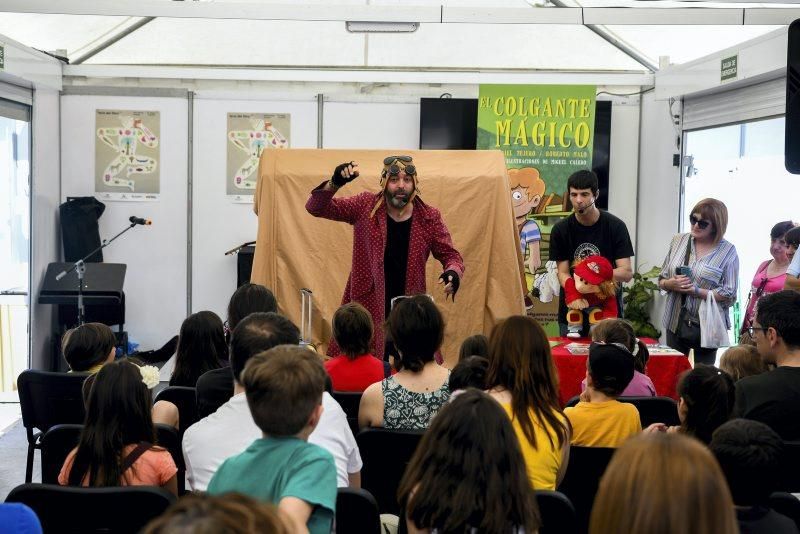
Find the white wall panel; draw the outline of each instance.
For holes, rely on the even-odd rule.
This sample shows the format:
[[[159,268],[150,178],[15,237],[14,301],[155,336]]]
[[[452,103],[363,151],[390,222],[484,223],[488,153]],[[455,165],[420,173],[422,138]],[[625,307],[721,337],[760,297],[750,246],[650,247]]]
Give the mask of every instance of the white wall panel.
[[[188,111],[186,98],[175,98],[69,95],[61,99],[62,202],[69,196],[90,196],[94,194],[95,126],[95,110],[100,109],[159,111],[161,123],[160,158],[161,195],[157,202],[132,202],[106,201],[106,210],[99,222],[101,239],[111,237],[125,228],[131,215],[152,219],[152,226],[134,228],[104,250],[104,261],[108,263],[124,263],[128,266],[124,289],[126,294],[126,325],[130,338],[145,348],[156,348],[177,333],[187,311],[187,171]]]
[[[251,204],[232,203],[226,198],[227,112],[275,113],[291,113],[290,146],[294,148],[315,148],[317,129],[317,101],[234,100],[218,97],[211,99],[196,97],[194,103],[194,150],[192,234],[193,242],[192,311],[212,310],[225,320],[228,301],[236,287],[237,259],[235,255],[224,256],[224,252],[242,243],[255,240],[257,232],[257,219]]]

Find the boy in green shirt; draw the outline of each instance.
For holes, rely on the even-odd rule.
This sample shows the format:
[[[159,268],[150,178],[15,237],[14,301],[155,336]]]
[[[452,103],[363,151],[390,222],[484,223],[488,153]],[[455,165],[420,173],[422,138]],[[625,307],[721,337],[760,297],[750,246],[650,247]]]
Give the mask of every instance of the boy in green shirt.
[[[329,452],[319,446],[307,443],[307,439],[318,423],[322,412],[322,396],[325,385],[325,370],[317,355],[299,346],[281,345],[251,357],[240,376],[254,421],[263,433],[263,438],[255,440],[243,453],[227,459],[220,467],[208,485],[208,494],[216,495],[235,491],[276,505],[292,523],[292,531],[316,534],[329,534],[334,516],[337,491],[336,469],[333,458]]]

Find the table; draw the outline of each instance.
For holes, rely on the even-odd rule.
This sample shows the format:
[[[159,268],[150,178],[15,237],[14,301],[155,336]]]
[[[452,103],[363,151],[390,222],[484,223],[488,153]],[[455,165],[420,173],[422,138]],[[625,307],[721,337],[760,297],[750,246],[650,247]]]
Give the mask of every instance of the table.
[[[585,377],[588,355],[582,354],[571,354],[565,347],[568,343],[575,342],[589,343],[588,339],[575,340],[564,338],[551,338],[551,344],[558,343],[551,350],[556,368],[559,376],[559,396],[562,407],[571,398],[581,393],[581,382]],[[676,390],[678,378],[685,370],[692,369],[687,355],[655,355],[651,353],[646,369],[646,373],[651,379],[659,396],[668,396],[678,401],[678,396]],[[646,339],[641,340],[648,345],[654,344],[656,340]]]

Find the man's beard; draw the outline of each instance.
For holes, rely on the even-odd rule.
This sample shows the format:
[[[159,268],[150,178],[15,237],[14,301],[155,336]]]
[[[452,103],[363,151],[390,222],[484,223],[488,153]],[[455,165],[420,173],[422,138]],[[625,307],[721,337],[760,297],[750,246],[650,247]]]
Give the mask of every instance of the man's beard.
[[[386,190],[385,196],[388,203],[393,207],[397,209],[402,209],[408,204],[409,194],[404,194],[403,196],[399,197],[392,195]]]

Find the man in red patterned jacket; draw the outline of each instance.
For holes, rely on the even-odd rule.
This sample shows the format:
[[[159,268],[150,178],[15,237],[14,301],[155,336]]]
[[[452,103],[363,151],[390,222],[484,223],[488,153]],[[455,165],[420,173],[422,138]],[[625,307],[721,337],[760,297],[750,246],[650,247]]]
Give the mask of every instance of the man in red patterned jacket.
[[[374,354],[380,358],[384,355],[383,324],[391,308],[391,301],[394,297],[426,292],[425,266],[429,255],[433,255],[444,267],[439,283],[444,284],[444,293],[454,299],[464,272],[462,255],[453,246],[451,237],[438,210],[424,203],[419,196],[417,171],[410,156],[389,156],[384,161],[384,168],[381,175],[381,192],[377,194],[366,192],[346,198],[333,198],[337,190],[359,176],[356,162],[343,163],[336,167],[330,180],[314,189],[306,205],[307,211],[315,216],[348,223],[354,226],[352,265],[342,302],[359,302],[371,313],[375,327]],[[328,354],[338,354],[338,348],[332,340]]]

